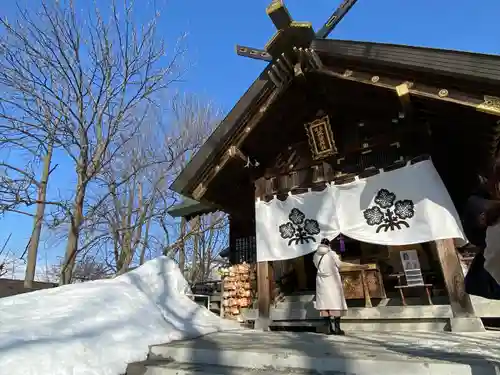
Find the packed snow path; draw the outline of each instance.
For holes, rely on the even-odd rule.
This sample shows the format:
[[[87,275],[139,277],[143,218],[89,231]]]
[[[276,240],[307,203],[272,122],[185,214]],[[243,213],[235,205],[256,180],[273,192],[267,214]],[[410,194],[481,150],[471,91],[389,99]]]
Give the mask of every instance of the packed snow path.
[[[148,361],[129,365],[127,375],[316,375],[489,375],[500,374],[500,332],[467,333],[461,334],[446,332],[356,332],[348,331],[346,336],[329,336],[311,333],[263,332],[246,330],[244,331],[218,332],[195,339],[176,342],[151,347]]]
[[[0,375],[116,375],[124,373],[128,363],[145,360],[150,345],[165,343],[175,340],[190,338],[218,331],[240,329],[236,323],[223,320],[197,304],[185,295],[188,285],[174,261],[162,256],[147,263],[133,271],[113,279],[71,285],[0,299]]]

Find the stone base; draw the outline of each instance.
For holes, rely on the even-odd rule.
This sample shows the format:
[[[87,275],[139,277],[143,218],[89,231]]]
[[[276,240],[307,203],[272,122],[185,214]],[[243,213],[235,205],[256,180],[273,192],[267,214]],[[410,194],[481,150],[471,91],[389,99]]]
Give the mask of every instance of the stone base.
[[[480,318],[476,317],[456,317],[450,319],[450,328],[451,332],[484,332],[485,330],[484,326]]]
[[[387,306],[367,308],[349,308],[347,315],[342,318],[341,325],[345,331],[366,331],[370,332],[377,331],[405,331],[412,332],[416,331],[437,332],[450,331],[450,320],[453,316],[450,305],[429,305],[427,306]],[[261,321],[257,310],[250,309],[243,312],[243,320],[254,321],[256,330],[265,330],[268,324],[273,328],[279,328],[284,330],[288,327],[300,327],[312,330],[326,326],[324,319],[319,317],[318,311],[311,305],[298,302],[282,303],[277,307],[272,307],[270,313],[270,321]]]

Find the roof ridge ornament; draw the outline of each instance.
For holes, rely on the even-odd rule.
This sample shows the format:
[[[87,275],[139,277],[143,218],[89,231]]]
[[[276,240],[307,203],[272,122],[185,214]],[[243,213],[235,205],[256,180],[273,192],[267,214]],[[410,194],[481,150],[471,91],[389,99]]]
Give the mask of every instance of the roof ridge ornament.
[[[283,0],[272,0],[270,4],[266,9],[266,13],[270,18],[275,26],[277,30],[284,30],[292,24],[293,20],[288,10],[284,4]]]
[[[332,14],[324,24],[320,30],[315,34],[311,22],[298,22],[293,20],[283,0],[272,0],[266,9],[266,12],[275,26],[277,31],[263,49],[254,48],[240,45],[236,45],[236,51],[238,55],[254,59],[268,61],[273,61],[280,57],[283,53],[294,47],[309,49],[311,42],[315,39],[325,39],[333,30],[357,1],[358,0],[344,0],[341,4]]]

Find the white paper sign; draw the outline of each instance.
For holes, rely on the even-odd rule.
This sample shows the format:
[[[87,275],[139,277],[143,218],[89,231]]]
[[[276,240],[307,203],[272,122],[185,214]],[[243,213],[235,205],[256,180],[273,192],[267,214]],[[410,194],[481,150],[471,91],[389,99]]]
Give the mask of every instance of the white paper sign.
[[[400,255],[403,266],[404,271],[411,270],[420,269],[420,265],[418,257],[418,254],[416,250],[408,250],[404,251],[400,251]]]
[[[416,250],[407,250],[405,251],[401,251],[400,254],[401,260],[407,283],[407,285],[420,285],[424,284],[417,252]]]

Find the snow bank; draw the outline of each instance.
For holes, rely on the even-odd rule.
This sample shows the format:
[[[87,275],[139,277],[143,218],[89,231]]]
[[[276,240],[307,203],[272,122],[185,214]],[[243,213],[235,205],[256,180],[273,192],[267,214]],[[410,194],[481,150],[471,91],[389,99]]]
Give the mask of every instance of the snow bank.
[[[184,294],[188,287],[176,264],[165,256],[147,263],[133,271],[114,279],[71,285],[0,299],[0,375],[109,375],[123,374],[128,363],[145,360],[148,350],[148,346],[197,336],[223,330],[240,329],[236,323],[223,320],[195,303]]]

